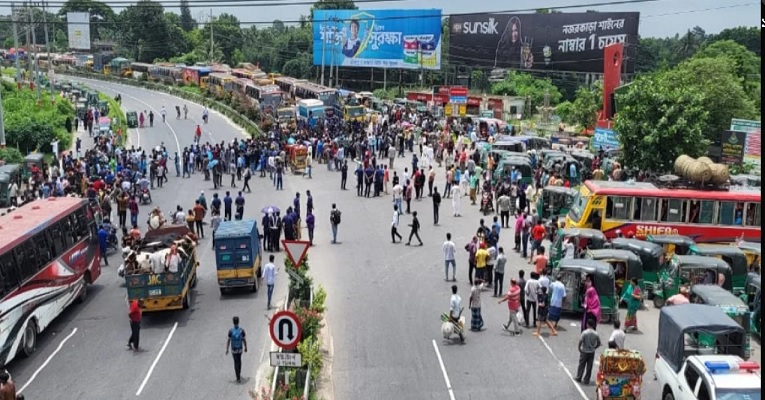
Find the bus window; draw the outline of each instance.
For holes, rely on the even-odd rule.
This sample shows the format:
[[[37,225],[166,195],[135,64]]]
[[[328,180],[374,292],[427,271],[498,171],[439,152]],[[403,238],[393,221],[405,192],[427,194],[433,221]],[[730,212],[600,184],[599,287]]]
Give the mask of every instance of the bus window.
[[[687,209],[687,204],[685,200],[675,199],[663,200],[663,207],[662,213],[664,217],[661,221],[672,222],[685,222],[685,218]]]
[[[2,280],[2,286],[0,286],[0,291],[2,291],[2,297],[14,290],[19,284],[19,275],[14,263],[12,254],[9,252],[0,257],[0,277]]]
[[[736,206],[734,213],[734,224],[737,225],[743,225],[744,209],[744,203],[737,203]]]
[[[732,202],[720,202],[718,211],[717,220],[717,224],[724,225],[733,225],[734,220],[734,216],[735,204]]]
[[[14,251],[22,282],[37,273],[37,255],[33,244],[29,241],[17,247]]]
[[[699,223],[706,224],[710,224],[714,223],[714,209],[715,201],[700,201],[700,210],[698,220]]]
[[[761,205],[757,203],[748,203],[746,212],[747,224],[749,226],[761,226],[761,222],[760,218],[761,212]]]
[[[51,248],[46,238],[46,233],[42,232],[33,237],[34,247],[36,248],[39,261],[41,267],[51,261],[53,257],[52,258]]]
[[[51,227],[49,231],[50,237],[52,244],[53,250],[55,255],[59,255],[63,253],[65,246],[65,242],[64,235],[61,229],[61,223],[56,223]]]
[[[639,215],[635,218],[644,221],[657,221],[657,200],[654,198],[644,198],[640,200],[641,204]]]
[[[632,202],[632,197],[607,197],[606,219],[611,219],[628,220],[630,214]]]

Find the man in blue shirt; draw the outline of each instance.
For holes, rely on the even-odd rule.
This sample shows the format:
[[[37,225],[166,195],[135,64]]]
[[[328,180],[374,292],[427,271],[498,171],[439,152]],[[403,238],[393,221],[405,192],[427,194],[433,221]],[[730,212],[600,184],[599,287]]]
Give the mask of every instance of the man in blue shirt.
[[[104,261],[106,266],[110,265],[108,264],[107,251],[108,233],[106,229],[103,225],[100,225],[98,232],[99,248],[101,257]]]
[[[219,198],[217,193],[215,193],[211,202],[211,207],[212,213],[220,215],[221,200]]]
[[[572,187],[578,184],[578,180],[576,164],[575,163],[571,163],[569,167],[569,171],[570,183]]]
[[[235,204],[237,209],[235,218],[240,221],[243,217],[245,200],[243,196],[241,190],[239,193],[238,191],[238,196],[235,201]]]
[[[231,351],[234,361],[235,376],[237,383],[241,383],[241,363],[242,353],[248,351],[245,332],[239,325],[239,316],[233,316],[233,327],[229,330],[226,348],[226,355]]]
[[[230,195],[230,191],[227,191],[223,201],[224,203],[224,220],[229,221],[231,220],[232,216],[232,206],[233,200]]]

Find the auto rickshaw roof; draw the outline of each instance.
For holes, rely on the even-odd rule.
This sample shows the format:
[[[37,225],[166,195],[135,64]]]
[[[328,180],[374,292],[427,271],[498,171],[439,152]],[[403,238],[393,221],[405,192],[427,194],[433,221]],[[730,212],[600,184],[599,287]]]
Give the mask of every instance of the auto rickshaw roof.
[[[761,277],[759,274],[755,273],[749,273],[747,277],[747,285],[752,285],[760,289],[761,289]]]
[[[588,259],[562,259],[558,266],[558,270],[566,270],[599,276],[607,276],[613,278],[614,274],[613,267],[606,262]]]
[[[597,249],[593,250],[589,250],[587,253],[588,258],[599,261],[604,260],[621,260],[625,261],[629,263],[642,263],[640,258],[635,254],[629,250],[615,249]]]
[[[697,284],[691,286],[691,292],[701,298],[705,304],[717,306],[732,306],[744,308],[748,308],[744,302],[738,297],[732,294],[732,293],[716,284]]]
[[[753,252],[759,254],[761,254],[761,243],[752,242],[746,241],[740,241],[736,244],[739,249],[740,249],[744,251]]]
[[[629,249],[632,251],[637,251],[641,253],[648,253],[654,256],[658,259],[663,253],[663,248],[659,244],[638,239],[630,238],[615,238],[611,240],[611,246],[620,249]]]
[[[731,274],[732,269],[728,263],[718,258],[705,256],[693,255],[676,255],[674,257],[681,268],[706,269],[713,269],[719,273],[721,272]]]
[[[526,158],[523,158],[516,156],[513,155],[508,157],[504,157],[500,159],[500,163],[502,163],[512,165],[526,165],[530,167],[531,165],[530,161]]]
[[[587,239],[598,239],[604,242],[606,241],[605,235],[599,230],[588,228],[566,228],[561,231],[563,237],[577,237]]]
[[[0,166],[0,173],[8,174],[10,175],[19,170],[21,165],[17,164],[5,164],[7,165]]]
[[[741,345],[726,349],[727,354],[734,354],[744,358],[745,354],[745,330],[719,307],[699,304],[683,304],[664,307],[660,310],[658,352],[672,369],[677,372],[682,364],[685,354],[685,334],[695,331],[703,331],[710,334],[719,335],[738,334]]]
[[[44,154],[42,153],[31,153],[24,157],[24,163],[27,164],[39,163],[40,162],[44,159]]]
[[[737,247],[728,245],[697,245],[693,247],[694,252],[696,252],[701,255],[719,255],[731,257],[738,257],[744,260],[746,256],[742,250]]]
[[[687,236],[679,235],[648,235],[647,237],[648,241],[660,244],[672,244],[686,246],[690,247],[696,244],[694,240]]]
[[[550,192],[554,193],[570,195],[572,196],[576,194],[577,192],[576,190],[562,186],[548,185],[543,188],[544,193],[545,192]]]

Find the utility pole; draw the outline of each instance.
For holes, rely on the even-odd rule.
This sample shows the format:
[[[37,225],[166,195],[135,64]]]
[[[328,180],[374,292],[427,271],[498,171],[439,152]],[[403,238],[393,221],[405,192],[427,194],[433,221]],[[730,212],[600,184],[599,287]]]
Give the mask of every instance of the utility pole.
[[[32,25],[30,26],[32,37],[32,47],[35,52],[33,74],[34,72],[34,80],[38,104],[41,100],[41,92],[39,76],[39,53],[36,48],[37,44],[36,39],[36,23],[33,18],[32,14],[33,14],[36,3],[30,3],[30,10],[29,8],[30,19],[32,19]]]
[[[50,50],[49,33],[47,19],[47,2],[43,2],[43,20],[45,36],[47,58],[48,62],[48,75],[49,87],[51,95],[51,102],[55,102],[55,97],[53,81],[53,61],[51,57]]]
[[[322,41],[321,62],[321,70],[320,81],[322,86],[324,86],[325,80],[325,53],[326,41],[326,37],[324,37],[324,31],[322,31],[322,36],[321,34]],[[323,25],[320,27],[322,28],[325,26]]]
[[[337,32],[336,26],[333,22],[332,26],[332,30],[331,53],[330,66],[329,77],[329,81],[328,86],[333,87],[334,68],[335,52],[335,44]],[[333,17],[329,19],[335,23],[337,19]]]
[[[422,43],[418,41],[418,58],[420,71],[419,78],[420,83],[420,87],[424,87],[424,73],[423,60],[422,47]]]
[[[30,47],[31,41],[31,34],[32,28],[31,15],[28,1],[27,3],[25,1],[23,9],[25,10],[26,14],[27,25],[25,30],[26,42],[25,41],[26,47],[26,54],[27,60],[28,76],[31,77],[32,71],[31,46]]]
[[[213,23],[213,18],[212,9],[210,9],[210,65],[212,65],[214,60],[214,42]]]
[[[17,84],[21,82],[21,74],[20,61],[19,52],[20,54],[19,45],[18,29],[15,8],[15,4],[12,3],[11,7],[12,11],[12,20],[14,40],[14,45],[16,50],[15,59],[15,70],[16,80]]]

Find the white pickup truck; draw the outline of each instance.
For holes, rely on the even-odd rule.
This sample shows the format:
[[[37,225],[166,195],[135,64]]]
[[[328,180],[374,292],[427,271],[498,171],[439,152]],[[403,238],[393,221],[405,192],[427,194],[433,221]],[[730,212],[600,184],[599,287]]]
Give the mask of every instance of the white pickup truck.
[[[660,385],[662,392],[661,400],[761,400],[761,377],[759,372],[760,366],[755,362],[745,361],[739,357],[731,355],[692,355],[684,359],[677,373],[662,356],[657,358],[654,367],[655,375]]]

